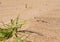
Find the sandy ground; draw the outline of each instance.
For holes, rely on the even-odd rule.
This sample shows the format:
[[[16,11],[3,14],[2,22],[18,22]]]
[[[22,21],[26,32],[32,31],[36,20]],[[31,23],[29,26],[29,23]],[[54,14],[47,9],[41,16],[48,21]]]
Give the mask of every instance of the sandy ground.
[[[60,0],[0,0],[0,22],[3,21],[7,22],[8,21],[12,18],[17,16],[20,15],[20,18],[24,20],[27,20],[29,23],[23,27],[25,28],[23,29],[26,29],[38,32],[44,35],[42,36],[35,35],[33,38],[34,41],[32,42],[60,42]]]

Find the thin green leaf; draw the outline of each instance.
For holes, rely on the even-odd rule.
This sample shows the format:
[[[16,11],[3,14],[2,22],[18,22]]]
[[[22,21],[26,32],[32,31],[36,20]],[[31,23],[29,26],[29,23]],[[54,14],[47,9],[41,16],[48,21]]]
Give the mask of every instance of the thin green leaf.
[[[16,20],[16,24],[18,24],[19,18],[19,16],[17,16]]]
[[[15,20],[11,19],[11,25],[14,25],[14,21]]]

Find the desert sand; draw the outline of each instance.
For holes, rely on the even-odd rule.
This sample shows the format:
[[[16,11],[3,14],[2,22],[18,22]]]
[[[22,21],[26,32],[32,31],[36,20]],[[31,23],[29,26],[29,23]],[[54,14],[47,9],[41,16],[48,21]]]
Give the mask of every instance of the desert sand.
[[[35,35],[34,36],[32,35],[33,38],[31,38],[32,42],[60,42],[60,0],[0,0],[0,23],[1,25],[1,21],[7,22],[12,18],[16,17],[16,16],[20,15],[20,17],[22,20],[26,20],[29,22],[22,28],[29,30],[35,31],[39,33],[43,34],[43,36]]]

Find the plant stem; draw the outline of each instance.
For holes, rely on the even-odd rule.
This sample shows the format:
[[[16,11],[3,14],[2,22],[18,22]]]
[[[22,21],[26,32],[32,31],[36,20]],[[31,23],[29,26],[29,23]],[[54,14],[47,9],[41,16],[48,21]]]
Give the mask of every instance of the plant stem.
[[[20,32],[25,33],[26,32],[33,33],[37,34],[41,36],[45,36],[42,34],[34,31],[26,30],[21,30],[16,32]]]

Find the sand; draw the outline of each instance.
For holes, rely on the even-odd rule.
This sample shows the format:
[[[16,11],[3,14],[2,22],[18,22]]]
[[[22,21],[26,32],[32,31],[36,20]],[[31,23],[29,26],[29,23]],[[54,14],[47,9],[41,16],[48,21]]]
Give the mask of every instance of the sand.
[[[10,19],[15,17],[19,15],[21,16],[19,17],[23,20],[27,20],[29,22],[22,28],[29,30],[35,31],[39,33],[43,34],[43,36],[35,35],[33,33],[32,38],[33,36],[32,40],[31,38],[32,42],[60,42],[60,0],[0,0],[0,25],[2,20],[3,21],[7,23]]]

